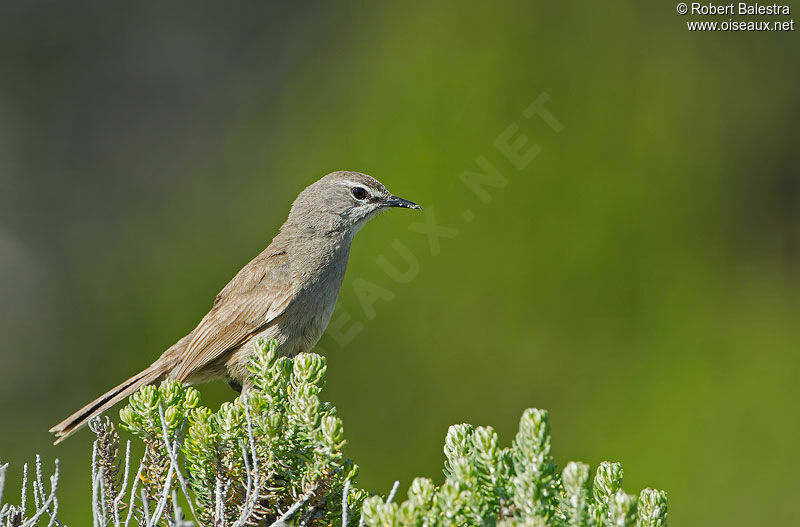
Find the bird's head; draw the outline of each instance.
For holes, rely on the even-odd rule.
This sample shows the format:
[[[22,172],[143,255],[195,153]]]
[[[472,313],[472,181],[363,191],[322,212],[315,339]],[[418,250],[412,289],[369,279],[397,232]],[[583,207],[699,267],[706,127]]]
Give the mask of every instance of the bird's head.
[[[381,182],[370,176],[358,172],[346,171],[337,171],[325,176],[302,191],[293,204],[288,220],[295,224],[304,223],[312,228],[311,223],[319,223],[332,230],[354,234],[367,222],[381,212],[393,208],[422,209],[419,205],[393,195]]]

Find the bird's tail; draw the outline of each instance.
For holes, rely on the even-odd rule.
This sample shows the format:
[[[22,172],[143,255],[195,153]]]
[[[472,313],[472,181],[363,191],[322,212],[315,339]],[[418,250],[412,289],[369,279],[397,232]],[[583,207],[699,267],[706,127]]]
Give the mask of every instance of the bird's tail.
[[[174,365],[172,361],[165,361],[162,357],[146,369],[122,383],[88,404],[49,430],[56,435],[55,445],[59,443],[81,428],[93,417],[103,412],[136,391],[143,386],[156,383],[166,378]]]

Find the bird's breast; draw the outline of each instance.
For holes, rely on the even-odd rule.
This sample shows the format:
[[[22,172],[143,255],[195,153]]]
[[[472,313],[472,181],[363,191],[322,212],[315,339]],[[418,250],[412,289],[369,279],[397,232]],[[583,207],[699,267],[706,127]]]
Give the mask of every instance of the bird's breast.
[[[323,334],[332,316],[338,296],[342,280],[338,277],[332,277],[333,279],[320,284],[316,287],[310,288],[302,293],[303,297],[298,299],[293,320],[297,322],[291,330],[297,340],[296,349],[292,353],[306,352],[311,350]],[[292,320],[287,322],[292,325]]]
[[[275,340],[278,345],[278,354],[285,356],[293,356],[299,353],[311,351],[323,334],[332,316],[342,283],[347,260],[345,254],[345,258],[326,267],[320,272],[313,274],[314,279],[304,280],[295,295],[281,314],[254,335],[226,360],[226,365],[229,378],[246,380],[249,374],[246,367],[247,361],[253,352],[253,345],[260,338]]]

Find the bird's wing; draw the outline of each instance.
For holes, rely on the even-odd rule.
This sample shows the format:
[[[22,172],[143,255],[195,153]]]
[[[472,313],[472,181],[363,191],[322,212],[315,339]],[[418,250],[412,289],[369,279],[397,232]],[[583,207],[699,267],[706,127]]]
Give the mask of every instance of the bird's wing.
[[[290,271],[285,251],[273,251],[267,250],[244,267],[218,295],[212,308],[191,334],[190,341],[180,360],[180,365],[173,377],[182,382],[229,350],[241,344],[283,312],[295,295],[297,282]]]

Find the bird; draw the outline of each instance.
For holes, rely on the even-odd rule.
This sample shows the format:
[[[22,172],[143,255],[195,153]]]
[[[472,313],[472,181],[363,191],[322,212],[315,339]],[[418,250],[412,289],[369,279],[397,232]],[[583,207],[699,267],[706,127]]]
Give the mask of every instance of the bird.
[[[287,219],[267,248],[242,268],[217,295],[211,308],[194,329],[170,347],[148,367],[86,405],[51,429],[57,444],[73,434],[93,417],[102,413],[144,386],[172,379],[188,385],[224,378],[239,392],[250,380],[246,365],[260,338],[275,340],[278,354],[288,357],[311,350],[323,334],[331,318],[345,274],[353,237],[367,222],[390,208],[422,209],[417,204],[394,195],[377,179],[362,173],[351,171],[338,171],[328,174],[304,189],[293,202]]]

